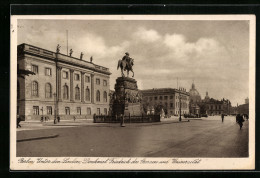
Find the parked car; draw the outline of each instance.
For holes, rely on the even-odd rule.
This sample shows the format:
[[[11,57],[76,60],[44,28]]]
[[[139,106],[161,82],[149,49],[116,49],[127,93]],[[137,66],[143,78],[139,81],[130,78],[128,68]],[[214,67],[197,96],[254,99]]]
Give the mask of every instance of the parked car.
[[[206,114],[201,114],[201,117],[208,117],[208,115]]]

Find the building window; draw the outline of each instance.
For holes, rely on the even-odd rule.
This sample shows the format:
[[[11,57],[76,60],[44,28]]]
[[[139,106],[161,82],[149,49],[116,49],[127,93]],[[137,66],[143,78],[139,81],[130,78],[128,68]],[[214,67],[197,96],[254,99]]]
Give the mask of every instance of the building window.
[[[88,107],[87,110],[87,115],[91,115],[91,108]]]
[[[86,89],[86,93],[85,97],[86,101],[90,101],[90,91],[88,87]]]
[[[75,100],[80,100],[80,89],[77,85],[77,87],[75,87]]]
[[[75,74],[74,77],[75,75],[74,79],[78,81],[79,79],[80,81],[80,77],[79,74]]]
[[[154,97],[155,100],[157,100],[157,97]]]
[[[45,97],[47,98],[51,98],[52,96],[52,88],[50,83],[47,83],[45,86]]]
[[[168,96],[164,96],[164,100],[167,100],[168,98]]]
[[[18,80],[17,82],[17,99],[21,98],[20,97],[20,85]]]
[[[170,99],[173,99],[173,96],[170,96]]]
[[[219,109],[221,109],[221,105],[219,105]]]
[[[39,115],[39,106],[33,106],[33,115]]]
[[[32,83],[32,96],[38,96],[38,82],[34,81]]]
[[[68,86],[65,84],[63,87],[63,99],[68,99],[69,97],[69,93]]]
[[[101,91],[97,90],[96,95],[96,101],[99,102],[100,102],[100,92]]]
[[[96,80],[96,84],[99,85],[100,85],[100,79],[98,77]]]
[[[103,80],[103,86],[107,86],[107,80]]]
[[[52,107],[51,106],[47,106],[47,115],[52,115]]]
[[[168,107],[168,103],[166,101],[165,105],[166,109]]]
[[[45,68],[45,75],[47,76],[51,76],[52,75],[51,72],[51,68]]]
[[[64,79],[68,79],[68,72],[67,71],[63,71],[63,77]]]
[[[104,115],[107,115],[107,108],[104,108]]]
[[[160,96],[159,99],[162,100],[162,98],[164,97]]]
[[[170,103],[170,107],[173,108],[173,103]]]
[[[81,115],[81,107],[77,107],[77,114],[80,115]]]
[[[65,107],[65,113],[66,115],[70,115],[70,108],[69,107]]]
[[[89,83],[90,81],[90,77],[89,76],[85,76],[85,82]]]
[[[34,65],[32,65],[32,72],[35,72],[33,73],[38,74],[38,66]]]
[[[100,115],[100,108],[97,108],[97,115]]]
[[[105,91],[104,90],[103,97],[104,102],[107,102],[107,92]]]

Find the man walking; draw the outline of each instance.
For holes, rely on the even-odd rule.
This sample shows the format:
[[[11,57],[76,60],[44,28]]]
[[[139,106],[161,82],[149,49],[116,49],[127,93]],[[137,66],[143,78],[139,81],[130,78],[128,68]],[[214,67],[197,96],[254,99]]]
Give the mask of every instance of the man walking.
[[[21,120],[21,119],[19,115],[17,115],[17,128],[22,126],[20,124]]]
[[[221,115],[222,120],[222,124],[224,121],[224,114]]]

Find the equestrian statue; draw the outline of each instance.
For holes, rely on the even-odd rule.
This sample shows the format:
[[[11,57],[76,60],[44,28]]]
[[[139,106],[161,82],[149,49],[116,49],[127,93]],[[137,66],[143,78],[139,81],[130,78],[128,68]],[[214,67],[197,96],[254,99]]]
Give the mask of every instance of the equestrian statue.
[[[126,51],[124,58],[123,56],[122,60],[119,59],[117,68],[118,70],[120,66],[121,70],[121,73],[122,77],[126,77],[125,76],[123,71],[127,71],[127,78],[129,74],[129,70],[130,71],[133,73],[132,77],[134,77],[134,72],[132,67],[134,64],[134,59],[133,59],[129,57],[129,53],[127,52]]]

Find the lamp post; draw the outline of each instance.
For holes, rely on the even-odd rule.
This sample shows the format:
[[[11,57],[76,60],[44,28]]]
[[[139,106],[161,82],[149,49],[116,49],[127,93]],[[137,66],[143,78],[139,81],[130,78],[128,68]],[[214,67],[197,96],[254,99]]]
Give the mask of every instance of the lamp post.
[[[179,110],[180,114],[179,119],[180,123],[182,119],[181,116],[181,107],[182,107],[181,102],[181,98],[182,98],[179,90],[179,104],[180,102]]]
[[[57,97],[56,99],[57,95],[56,93],[53,93],[54,99],[54,124],[58,123],[57,122]]]

